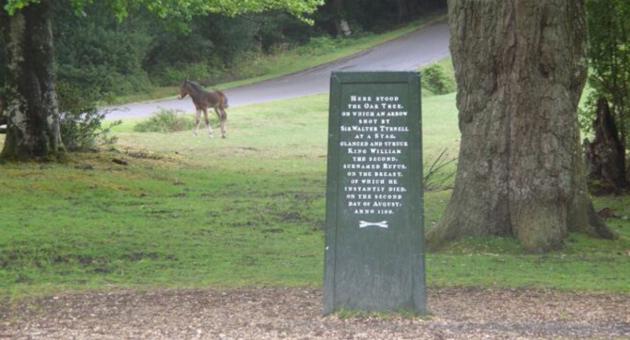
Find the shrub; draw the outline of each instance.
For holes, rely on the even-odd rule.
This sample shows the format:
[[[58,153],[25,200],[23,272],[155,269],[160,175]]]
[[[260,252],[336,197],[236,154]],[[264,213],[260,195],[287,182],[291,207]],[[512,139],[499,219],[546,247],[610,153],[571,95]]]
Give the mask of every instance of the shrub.
[[[103,123],[106,113],[100,112],[97,109],[93,108],[80,113],[66,112],[60,114],[60,130],[63,142],[68,151],[79,151],[94,150],[99,144],[104,145],[111,145],[115,143],[117,138],[110,135],[111,128],[121,123],[121,121],[116,121],[111,123],[105,127]]]
[[[456,90],[455,84],[453,80],[439,63],[437,63],[427,67],[422,70],[422,84],[423,88],[429,91],[434,94],[438,95],[450,93]]]
[[[98,2],[85,8],[85,15],[79,16],[72,10],[72,6],[66,5],[55,6],[55,17],[60,19],[54,21],[54,25],[57,77],[58,81],[64,81],[82,89],[89,89],[99,94],[97,100],[109,99],[113,97],[148,91],[152,86],[146,72],[141,66],[154,38],[142,27],[144,19],[140,18],[123,22],[119,22],[110,15],[106,15],[107,5],[102,2]]]
[[[159,132],[164,133],[182,131],[192,129],[194,125],[193,120],[190,118],[183,116],[181,111],[173,110],[168,110],[162,109],[146,120],[135,125],[134,127],[134,131],[139,132]]]
[[[154,67],[154,71],[152,71],[151,78],[154,84],[161,86],[179,85],[184,79],[194,79],[198,81],[203,85],[213,84],[219,82],[225,74],[225,69],[221,66],[216,66],[212,67],[209,63],[202,62],[200,63],[171,65],[162,64]],[[220,65],[219,63],[215,63],[215,65]]]
[[[121,123],[119,121],[114,122],[105,127],[103,123],[106,115],[104,111],[99,112],[95,104],[94,97],[88,94],[85,89],[81,89],[66,82],[58,82],[58,90],[60,113],[60,131],[62,140],[65,146],[68,151],[82,151],[94,149],[100,144],[112,144],[116,141],[115,137],[110,136],[110,128]]]

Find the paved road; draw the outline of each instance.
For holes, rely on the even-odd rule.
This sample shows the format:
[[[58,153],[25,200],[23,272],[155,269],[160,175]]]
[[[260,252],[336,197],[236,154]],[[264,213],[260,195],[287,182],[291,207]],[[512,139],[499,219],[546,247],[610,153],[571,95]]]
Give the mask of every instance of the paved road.
[[[294,74],[242,87],[230,89],[225,91],[229,99],[230,107],[266,102],[274,100],[291,98],[328,92],[330,72],[334,70],[355,71],[395,71],[414,70],[424,65],[432,63],[449,55],[448,43],[449,37],[448,26],[446,22],[439,22],[395,40],[386,43],[352,57]],[[187,112],[193,111],[192,102],[188,98],[184,100],[172,99],[131,104],[110,108],[115,110],[108,115],[110,119],[133,118],[145,117],[162,108],[183,110]]]

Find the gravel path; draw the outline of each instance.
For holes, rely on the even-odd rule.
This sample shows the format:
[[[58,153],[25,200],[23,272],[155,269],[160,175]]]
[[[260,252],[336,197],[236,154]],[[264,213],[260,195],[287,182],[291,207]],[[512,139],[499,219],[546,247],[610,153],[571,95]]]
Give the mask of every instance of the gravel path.
[[[343,319],[336,316],[321,317],[321,290],[298,288],[264,288],[260,289],[218,290],[163,290],[147,292],[128,291],[57,296],[29,301],[10,306],[5,302],[0,307],[0,339],[267,339],[391,339],[560,338],[630,338],[630,295],[581,294],[536,290],[463,289],[430,289],[429,294],[429,305],[433,315],[427,318],[381,317],[354,317]]]

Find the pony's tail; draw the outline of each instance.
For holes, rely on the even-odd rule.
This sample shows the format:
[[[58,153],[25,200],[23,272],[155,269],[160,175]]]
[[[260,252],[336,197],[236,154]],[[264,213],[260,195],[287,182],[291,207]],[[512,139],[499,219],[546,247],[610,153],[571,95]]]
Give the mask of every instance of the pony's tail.
[[[221,121],[226,121],[227,119],[227,113],[223,110],[229,107],[228,102],[227,96],[222,92],[218,90],[216,90],[220,97],[220,104],[219,104],[221,116]]]
[[[222,102],[222,106],[223,108],[227,108],[229,107],[228,103],[228,99],[226,95],[221,91],[217,90],[216,92],[221,96]]]

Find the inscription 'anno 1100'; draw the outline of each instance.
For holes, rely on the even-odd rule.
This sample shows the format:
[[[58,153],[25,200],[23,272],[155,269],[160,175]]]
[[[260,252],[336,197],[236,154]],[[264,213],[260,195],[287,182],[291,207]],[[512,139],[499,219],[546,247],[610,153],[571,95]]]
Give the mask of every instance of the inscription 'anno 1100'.
[[[408,153],[408,141],[407,112],[398,96],[366,96],[350,95],[347,104],[341,111],[340,133],[340,144],[343,160],[341,170],[347,179],[343,187],[346,206],[352,214],[361,218],[392,215],[402,207],[407,190],[402,184],[402,179],[406,174],[408,169],[405,163]],[[387,221],[370,222],[360,221],[360,227],[374,226],[388,228]]]

